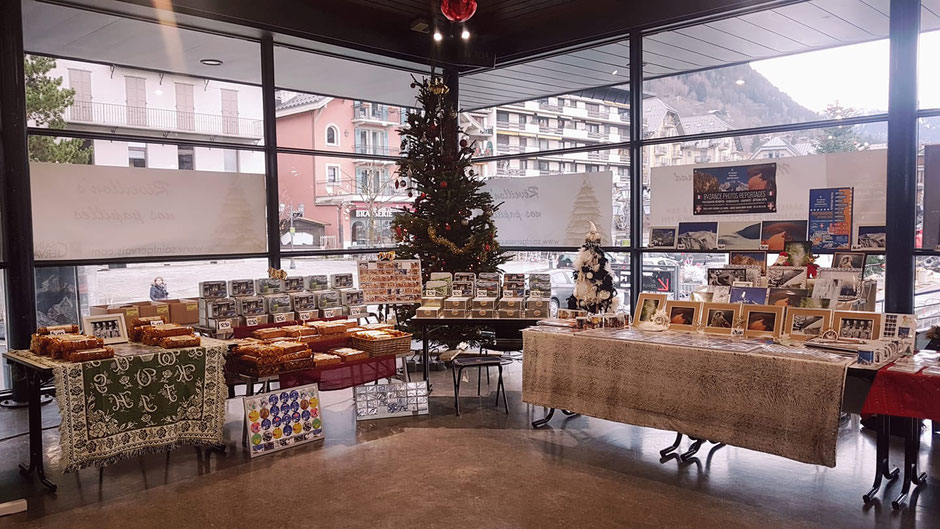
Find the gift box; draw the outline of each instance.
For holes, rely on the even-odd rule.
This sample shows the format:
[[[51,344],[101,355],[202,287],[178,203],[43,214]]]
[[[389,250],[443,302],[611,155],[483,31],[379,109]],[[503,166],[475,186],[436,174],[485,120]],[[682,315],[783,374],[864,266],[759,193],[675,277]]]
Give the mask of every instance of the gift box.
[[[496,317],[496,311],[493,309],[484,309],[474,308],[471,312],[471,318],[486,318],[491,319]]]
[[[527,308],[525,311],[525,317],[532,319],[541,319],[549,317],[549,311],[546,309],[531,309]]]
[[[497,310],[497,298],[493,297],[477,297],[472,300],[472,309],[482,309]]]
[[[341,304],[346,306],[363,304],[364,300],[363,290],[350,288],[348,289],[343,289],[339,291],[340,301]]]
[[[255,280],[255,291],[256,295],[265,295],[282,293],[284,289],[283,281],[275,278],[263,278]]]
[[[329,290],[329,277],[326,275],[313,275],[304,277],[304,289],[308,291],[312,291]]]
[[[260,296],[246,296],[235,298],[237,314],[241,316],[254,316],[266,314],[266,308],[264,298]]]
[[[300,310],[296,311],[296,320],[304,322],[319,318],[319,309],[313,309],[311,310]]]
[[[519,297],[514,297],[510,298],[504,297],[499,300],[498,304],[499,310],[522,310],[524,307],[524,302],[523,298]]]
[[[317,309],[317,301],[316,297],[313,293],[301,292],[294,292],[289,294],[291,305],[294,311],[309,311]]]
[[[468,318],[468,312],[466,309],[448,308],[443,308],[443,318]]]
[[[261,315],[242,316],[242,323],[246,326],[252,327],[255,326],[267,324],[269,323],[269,317],[266,313]]]
[[[522,318],[523,314],[521,309],[504,309],[502,308],[498,310],[498,318],[508,318],[510,319],[515,318]]]
[[[211,318],[207,320],[204,326],[217,333],[222,336],[225,336],[233,332],[234,327],[239,326],[240,320],[237,316],[232,318]]]
[[[443,305],[443,309],[451,309],[468,310],[470,307],[470,297],[459,296],[461,297],[450,297],[445,299]]]
[[[170,323],[185,324],[194,324],[199,322],[199,304],[197,299],[177,299],[175,300],[165,300],[169,310],[169,316],[168,320]]]
[[[455,297],[473,297],[475,294],[475,282],[462,282],[454,281],[451,291],[451,295]]]
[[[237,279],[235,280],[231,280],[227,282],[229,292],[232,297],[245,296],[255,296],[255,284],[254,280],[248,279]]]
[[[337,307],[341,305],[338,291],[329,290],[327,291],[319,291],[315,292],[317,306],[321,309],[325,309]]]
[[[264,296],[265,302],[265,308],[267,313],[272,314],[291,312],[292,310],[291,298],[289,294],[272,294]]]
[[[166,302],[158,301],[141,301],[141,302],[132,303],[138,307],[138,313],[140,317],[151,316],[164,316],[168,321],[169,317],[169,307]]]
[[[532,309],[549,310],[550,306],[550,299],[546,298],[531,298],[531,297],[525,300],[525,306],[527,310]]]
[[[292,311],[283,311],[285,312],[269,313],[269,323],[282,323],[290,321],[295,321],[296,317],[295,313]]]
[[[320,311],[323,318],[332,318],[341,317],[346,315],[346,308],[341,306],[334,307],[326,308],[321,308]]]
[[[343,273],[341,274],[332,274],[330,277],[330,284],[331,288],[336,289],[354,288],[354,282],[352,273]]]
[[[366,316],[368,315],[367,306],[365,305],[350,305],[347,309],[347,315],[351,317],[355,317]]]
[[[304,283],[304,277],[300,276],[290,276],[284,279],[284,292],[301,292],[305,290]]]
[[[443,303],[444,297],[422,297],[422,306],[431,307],[439,307],[439,308],[443,307]]]
[[[416,317],[421,318],[437,318],[441,316],[443,308],[435,306],[422,306],[417,308]]]
[[[215,281],[207,281],[199,282],[198,289],[199,297],[203,298],[212,299],[228,297],[227,282],[220,280]]]
[[[557,318],[562,319],[575,319],[575,318],[587,315],[587,311],[578,309],[565,309],[559,308],[557,314]]]
[[[140,317],[140,312],[138,306],[131,304],[117,304],[113,305],[108,305],[90,306],[90,315],[119,314],[123,314],[126,322],[128,322]]]
[[[546,298],[551,296],[551,274],[529,274],[529,290],[530,296],[542,298]]]
[[[231,298],[205,299],[199,298],[199,310],[201,319],[219,319],[234,318],[237,314],[235,299]]]

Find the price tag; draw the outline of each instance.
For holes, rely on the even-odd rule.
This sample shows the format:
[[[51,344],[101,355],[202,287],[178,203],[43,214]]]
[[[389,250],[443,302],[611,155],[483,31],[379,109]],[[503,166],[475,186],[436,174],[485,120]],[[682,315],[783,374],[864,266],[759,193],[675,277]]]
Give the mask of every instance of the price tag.
[[[324,309],[323,312],[324,318],[331,318],[336,316],[336,312],[335,309]]]
[[[452,296],[457,297],[462,297],[464,293],[463,294],[463,290],[455,289],[452,292]]]
[[[256,326],[260,323],[259,322],[257,317],[247,317],[246,320],[246,325],[249,326]]]
[[[52,335],[65,335],[66,333],[65,329],[52,329],[49,334]]]
[[[152,320],[151,322],[150,320],[150,325],[153,326],[162,325],[164,321],[160,320]]]
[[[310,312],[304,311],[306,312],[300,312],[298,313],[300,321],[307,321],[311,319],[311,312]]]
[[[769,250],[769,245],[765,244],[761,244],[760,246],[760,250]]]
[[[232,326],[231,324],[231,320],[220,320],[217,324],[217,330],[221,331],[224,330],[231,330]]]
[[[287,321],[287,314],[284,313],[274,314],[274,323],[282,323]]]

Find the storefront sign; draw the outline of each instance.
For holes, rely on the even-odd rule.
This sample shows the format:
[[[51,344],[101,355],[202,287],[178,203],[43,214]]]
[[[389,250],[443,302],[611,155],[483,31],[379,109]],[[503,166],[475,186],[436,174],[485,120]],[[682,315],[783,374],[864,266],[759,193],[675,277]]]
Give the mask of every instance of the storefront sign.
[[[30,163],[35,258],[43,260],[106,259],[125,257],[149,257],[259,253],[266,251],[265,197],[264,175],[254,174],[43,163]]]
[[[398,211],[398,209],[393,207],[383,207],[379,208],[376,208],[374,218],[392,218]],[[370,209],[356,209],[353,215],[357,218],[370,218]]]
[[[774,213],[777,207],[776,163],[763,163],[748,165],[717,167],[696,167],[693,171],[693,211],[695,215],[721,215],[759,213]]]
[[[830,250],[849,249],[851,245],[853,204],[853,187],[842,187],[838,188],[809,189],[809,231],[808,236],[814,250]]]
[[[495,204],[502,204],[493,216],[500,245],[515,245],[547,246],[551,245],[578,246],[583,243],[591,222],[595,224],[604,244],[610,246],[613,215],[613,174],[609,171],[517,178],[493,178],[486,181],[485,190],[491,194]]]

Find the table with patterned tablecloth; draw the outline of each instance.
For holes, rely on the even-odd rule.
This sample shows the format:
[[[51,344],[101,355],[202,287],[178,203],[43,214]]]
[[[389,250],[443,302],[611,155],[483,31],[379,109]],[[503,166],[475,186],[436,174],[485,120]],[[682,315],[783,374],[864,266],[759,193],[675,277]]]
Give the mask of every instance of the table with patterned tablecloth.
[[[57,361],[25,351],[10,351],[4,355],[7,359],[33,369],[52,373],[61,416],[60,437],[64,469],[69,472],[90,466],[105,466],[124,458],[169,449],[185,444],[212,445],[221,444],[225,412],[226,388],[223,373],[225,342],[204,338],[201,346],[169,350],[132,343],[115,345],[115,358],[77,363]]]

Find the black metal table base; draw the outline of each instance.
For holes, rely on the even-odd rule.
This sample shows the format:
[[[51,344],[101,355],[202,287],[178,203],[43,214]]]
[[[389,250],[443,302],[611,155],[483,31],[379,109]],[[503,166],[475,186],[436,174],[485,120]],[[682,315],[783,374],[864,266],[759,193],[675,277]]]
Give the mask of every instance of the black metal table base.
[[[668,459],[677,458],[682,462],[686,462],[699,452],[702,446],[707,440],[689,436],[692,443],[687,451],[681,454],[669,456],[669,454],[678,449],[683,438],[683,433],[676,432],[676,437],[672,445],[671,445],[659,451],[663,462]],[[707,441],[716,445],[713,450],[723,447],[724,443],[712,441]]]
[[[912,484],[917,488],[926,484],[926,473],[918,473],[918,459],[920,448],[921,419],[904,418],[907,428],[905,436],[905,458],[902,490],[896,499],[892,501],[892,508],[898,509],[902,508],[911,491]]]
[[[46,477],[43,460],[42,441],[42,425],[41,396],[42,374],[38,370],[26,369],[27,392],[28,396],[29,456],[29,464],[19,464],[21,474],[29,475],[35,471],[41,483],[53,492],[57,489],[56,485]]]
[[[536,420],[531,423],[533,428],[537,429],[547,425],[549,421],[554,417],[555,408],[548,408],[548,412],[544,418]],[[581,414],[567,410],[561,409],[562,413],[570,418],[576,417]]]
[[[876,436],[876,473],[871,490],[863,496],[863,501],[867,504],[871,502],[881,487],[883,479],[887,479],[890,482],[895,480],[899,474],[899,468],[890,469],[889,454],[889,422],[887,417],[881,415],[877,417]]]

